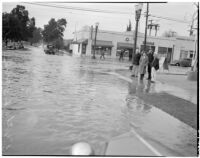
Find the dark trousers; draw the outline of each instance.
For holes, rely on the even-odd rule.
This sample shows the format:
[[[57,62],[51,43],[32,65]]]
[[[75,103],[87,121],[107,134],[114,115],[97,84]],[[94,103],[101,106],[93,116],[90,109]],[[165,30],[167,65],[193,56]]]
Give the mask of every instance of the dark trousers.
[[[152,67],[150,63],[148,65],[148,79],[151,79],[151,69]]]

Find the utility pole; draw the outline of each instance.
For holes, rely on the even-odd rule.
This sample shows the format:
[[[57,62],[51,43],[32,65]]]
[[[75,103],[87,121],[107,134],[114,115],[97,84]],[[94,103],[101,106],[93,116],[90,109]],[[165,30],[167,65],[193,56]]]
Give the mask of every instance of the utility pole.
[[[197,13],[198,12],[195,12],[192,17],[192,22],[190,26],[189,35],[192,36],[193,36],[194,30],[194,21],[195,21],[197,17],[195,17]],[[198,7],[196,4],[194,5]]]
[[[146,53],[146,47],[147,33],[147,27],[148,23],[149,9],[149,3],[147,3],[147,8],[146,15],[146,19],[145,32],[144,45],[144,50]]]
[[[154,29],[155,29],[155,37],[157,35],[157,31],[159,26],[159,24],[156,24],[152,22],[154,20],[149,20],[150,22],[151,23],[147,25],[148,27],[149,30],[150,28],[149,35],[150,37],[151,35],[151,30]]]
[[[199,13],[198,15],[199,11],[199,3],[194,3],[194,6],[195,4],[197,10],[195,12],[193,15],[192,19],[192,23],[191,27],[190,34],[192,33],[193,35],[194,31],[195,30],[196,30],[195,39],[195,49],[193,61],[192,63],[194,63],[191,68],[192,71],[199,71],[199,65],[198,61],[199,57],[199,52],[198,54],[199,47],[198,42],[199,44],[199,37],[198,39],[199,31],[198,26],[200,25],[198,25]],[[194,28],[194,24],[195,20],[197,22],[196,27],[197,25],[197,28]]]
[[[151,35],[151,30],[154,29],[155,31],[155,37],[157,35],[157,31],[159,26],[159,24],[152,23],[153,20],[149,20],[151,23],[147,25],[148,27],[149,30],[150,28],[149,35],[150,37]]]
[[[155,36],[157,36],[157,31],[160,26],[158,25],[160,24],[155,24]]]
[[[150,29],[149,34],[149,36],[151,36],[151,32],[153,25],[152,21],[154,20],[149,20],[150,22],[150,24],[148,24],[148,29]]]
[[[95,29],[95,33],[94,46],[94,51],[92,57],[92,59],[96,59],[95,54],[96,49],[96,45],[97,33],[99,23],[98,22],[94,25],[96,25]]]

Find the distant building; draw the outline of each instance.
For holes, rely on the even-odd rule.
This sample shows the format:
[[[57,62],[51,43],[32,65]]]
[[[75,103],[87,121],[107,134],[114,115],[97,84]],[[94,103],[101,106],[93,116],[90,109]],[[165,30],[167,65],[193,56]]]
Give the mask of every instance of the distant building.
[[[161,37],[147,36],[147,49],[153,49],[159,56],[163,56],[167,57],[168,61],[168,62],[172,62],[174,60],[178,60],[182,58],[193,58],[195,51],[195,41],[193,37],[185,37],[181,36],[175,37]],[[118,58],[119,54],[120,51],[125,50],[125,57],[131,59],[132,57],[134,39],[133,41],[134,33],[133,31],[129,32],[119,32],[102,30],[98,30],[97,35],[96,47],[96,51],[95,51],[97,56],[101,54],[101,51],[105,51],[105,54],[107,58]],[[71,46],[73,54],[78,55],[83,55],[90,56],[93,54],[94,46],[94,42],[95,30],[93,30],[88,26],[84,26],[80,31],[74,32],[74,38]],[[144,34],[142,33],[138,33],[137,47],[141,50],[144,48]]]
[[[72,45],[71,45],[73,41],[73,39],[64,39],[63,41],[64,47],[67,51],[71,52],[72,50]]]

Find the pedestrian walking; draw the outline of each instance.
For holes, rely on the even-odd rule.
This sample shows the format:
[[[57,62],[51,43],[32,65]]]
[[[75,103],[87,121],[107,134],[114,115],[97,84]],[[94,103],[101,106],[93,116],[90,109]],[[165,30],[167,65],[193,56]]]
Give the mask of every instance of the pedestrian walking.
[[[151,81],[154,82],[156,81],[156,73],[159,68],[159,60],[156,53],[155,55],[154,53],[154,59],[152,63],[152,76]]]
[[[154,59],[153,55],[153,51],[154,50],[150,49],[147,54],[149,62],[148,60],[148,78],[146,79],[151,80],[151,71],[153,59]]]
[[[103,59],[101,58],[105,59],[105,55],[104,57],[105,53],[105,50],[102,50],[101,53],[100,59]]]
[[[120,53],[119,61],[123,60],[124,52],[124,50],[121,50]]]
[[[140,77],[139,75],[140,80],[143,80],[144,76],[146,72],[146,68],[148,64],[149,60],[147,54],[144,52],[142,52],[142,56],[140,57],[139,64],[139,71]]]
[[[141,55],[138,49],[137,48],[136,53],[133,57],[133,64],[132,75],[130,76],[134,77],[137,77],[138,75],[139,63]]]

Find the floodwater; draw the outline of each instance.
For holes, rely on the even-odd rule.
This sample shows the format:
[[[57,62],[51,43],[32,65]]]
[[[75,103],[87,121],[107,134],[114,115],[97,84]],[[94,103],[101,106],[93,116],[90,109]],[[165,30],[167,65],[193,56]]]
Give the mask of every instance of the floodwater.
[[[145,103],[137,97],[137,93],[143,93],[149,86],[141,85],[137,85],[137,81],[131,81],[122,76],[118,75],[113,71],[121,66],[118,62],[93,60],[86,58],[79,58],[66,55],[60,56],[45,55],[41,49],[37,48],[33,48],[29,51],[7,51],[3,52],[3,105],[2,109],[3,121],[3,155],[70,155],[70,146],[80,141],[85,141],[91,144],[95,151],[95,155],[102,155],[106,142],[115,137],[130,131],[135,130],[161,153],[165,156],[197,156],[197,135],[196,130],[178,120],[162,111],[150,105]]]

